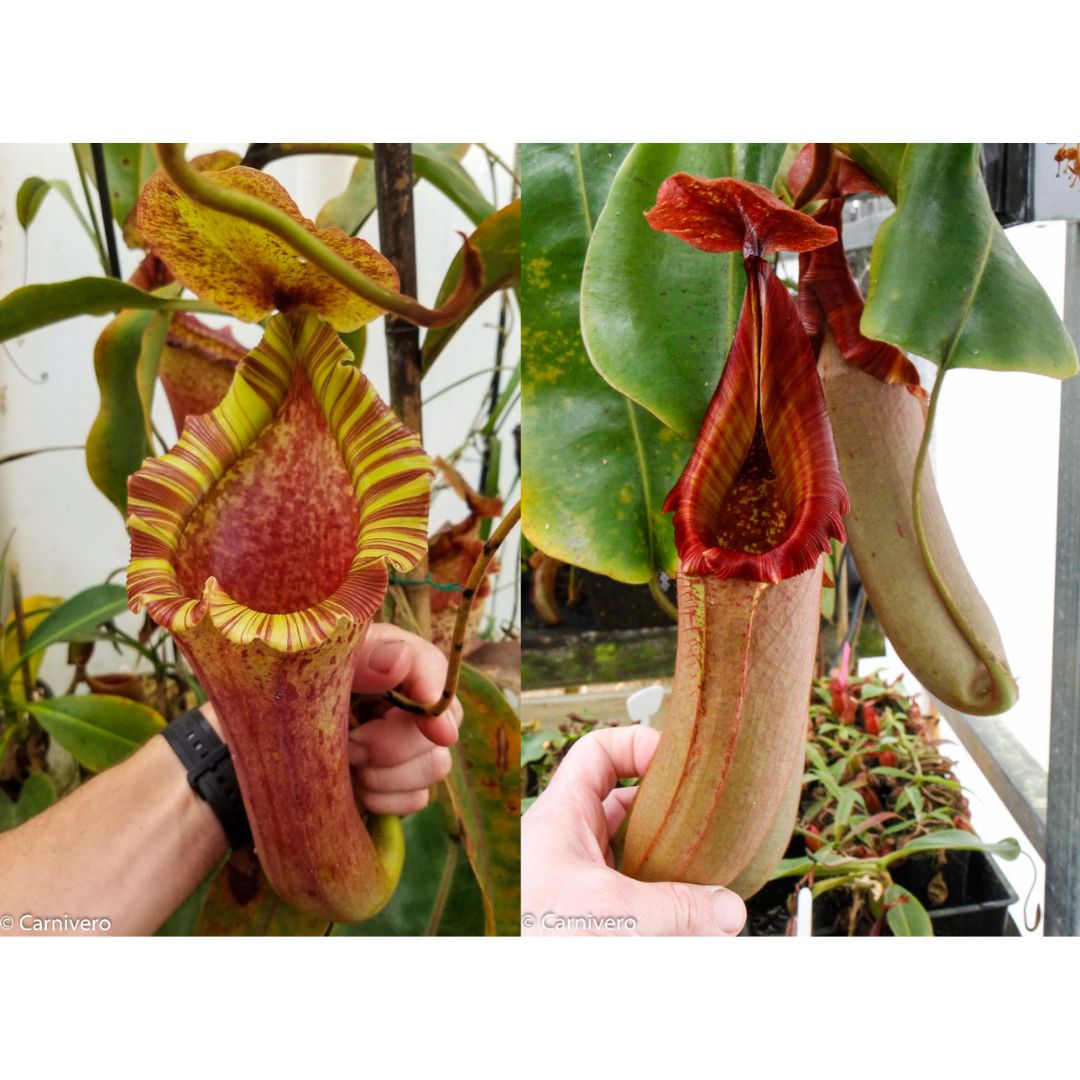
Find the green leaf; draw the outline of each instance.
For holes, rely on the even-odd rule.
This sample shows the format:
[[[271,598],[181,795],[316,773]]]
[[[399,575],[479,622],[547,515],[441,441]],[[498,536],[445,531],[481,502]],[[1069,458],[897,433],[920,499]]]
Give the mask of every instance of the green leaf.
[[[901,163],[908,144],[904,143],[860,144],[841,144],[836,146],[849,156],[876,181],[890,199],[896,202],[897,184]]]
[[[897,211],[882,224],[872,252],[869,295],[860,326],[867,337],[884,340],[947,368],[964,367],[1037,373],[1067,379],[1079,370],[1076,350],[1049,297],[1015,251],[993,213],[979,166],[978,144],[908,144],[898,176]]]
[[[480,287],[473,301],[458,321],[449,326],[430,329],[424,339],[422,354],[424,373],[428,370],[458,330],[480,305],[498,290],[516,285],[520,277],[520,246],[521,200],[519,199],[500,209],[477,228],[469,239],[483,259],[483,275]],[[449,268],[439,291],[435,306],[439,306],[451,295],[461,276],[462,256],[460,250]]]
[[[889,928],[895,936],[933,936],[933,927],[930,917],[925,908],[912,893],[897,884],[891,884],[885,892],[884,901],[888,906],[886,917]]]
[[[968,850],[979,851],[1011,861],[1018,857],[1021,849],[1018,841],[1014,838],[1008,838],[995,842],[988,842],[965,830],[953,829],[930,833],[916,838],[899,850],[888,855],[881,861],[884,865],[920,852],[929,852],[945,850]]]
[[[458,160],[456,154],[461,144],[448,144],[453,149],[447,149],[447,144],[413,143],[413,168],[417,178],[427,180],[455,204],[475,225],[479,225],[495,213],[495,207],[482,194],[471,176]]]
[[[453,168],[469,149],[471,143],[449,144],[413,144],[414,180],[425,177],[448,189],[444,192],[477,224],[489,215],[484,214],[477,218],[473,217],[469,210],[478,210],[482,197],[468,173],[462,170],[464,177]],[[355,235],[376,208],[376,200],[373,161],[369,156],[357,160],[345,191],[340,195],[328,201],[319,212],[316,223],[319,228],[338,227],[350,235]]]
[[[0,832],[19,826],[55,803],[58,797],[54,784],[47,774],[40,772],[34,772],[29,775],[23,784],[17,802],[13,802],[4,792],[0,791]]]
[[[89,694],[58,697],[26,705],[43,728],[83,766],[93,772],[99,772],[122,761],[165,726],[165,720],[154,709],[126,698],[102,694]]]
[[[454,810],[461,824],[464,846],[483,895],[486,933],[511,936],[520,933],[520,770],[520,721],[501,691],[480,672],[463,664],[458,693],[465,714],[458,742],[452,749],[453,765],[447,784]]]
[[[233,852],[211,881],[194,923],[193,933],[198,936],[324,936],[330,927],[328,920],[302,912],[283,901],[271,887],[252,848],[246,847]]]
[[[548,752],[544,745],[550,742],[556,745],[564,738],[561,733],[556,730],[542,730],[531,732],[526,732],[521,735],[521,762],[523,766],[531,762],[543,760]]]
[[[804,856],[782,859],[777,865],[771,874],[769,880],[777,880],[792,877],[799,878],[808,873],[817,863],[813,860]]]
[[[69,640],[81,633],[95,627],[121,613],[127,608],[127,595],[125,587],[117,584],[102,584],[89,587],[60,604],[32,631],[26,643],[25,655],[29,656],[56,642]]]
[[[128,221],[143,185],[157,166],[156,158],[151,144],[133,144],[103,143],[102,149],[109,189],[109,197],[111,212],[116,225],[122,230],[125,241],[129,247],[136,247],[134,228],[128,225]],[[77,163],[92,186],[97,187],[97,177],[90,144],[82,143],[74,145]]]
[[[526,144],[522,149],[522,170],[529,197],[523,201],[522,299],[523,419],[528,432],[524,463],[529,482],[523,489],[523,526],[530,543],[555,558],[629,583],[646,583],[660,568],[674,574],[677,564],[670,518],[660,512],[663,500],[682,472],[692,446],[606,383],[590,362],[581,337],[579,320],[581,272],[594,222],[627,146],[620,144]]]
[[[355,924],[336,924],[331,931],[333,936],[381,936],[482,935],[485,927],[483,897],[462,844],[448,833],[443,807],[436,803],[404,820],[406,854],[402,876],[393,896],[385,908],[371,920]]]
[[[339,336],[345,345],[353,355],[352,365],[359,369],[362,369],[367,343],[367,326],[361,326],[357,330],[345,332],[339,332]]]
[[[622,164],[595,228],[585,264],[581,290],[581,325],[588,353],[600,374],[616,389],[644,407],[684,438],[694,439],[727,359],[745,289],[745,274],[740,255],[705,253],[674,237],[658,233],[649,226],[643,214],[653,206],[660,183],[679,171],[711,178],[727,176],[743,178],[772,188],[786,144],[637,144]]]
[[[16,211],[17,219],[24,230],[28,230],[49,191],[54,190],[68,203],[97,251],[98,251],[98,240],[91,224],[86,217],[75,198],[70,186],[66,181],[58,180],[49,181],[38,177],[30,177],[23,182],[16,196]]]
[[[0,342],[9,340],[51,324],[81,315],[101,315],[118,312],[123,309],[208,311],[217,309],[200,301],[179,300],[164,296],[157,296],[115,279],[100,277],[85,277],[59,283],[28,285],[15,290],[0,300]]]
[[[124,311],[105,328],[95,345],[94,364],[100,399],[99,410],[85,442],[87,467],[92,482],[126,518],[127,481],[150,453],[145,394],[145,377],[140,378],[140,370],[157,372],[170,319],[169,312]]]

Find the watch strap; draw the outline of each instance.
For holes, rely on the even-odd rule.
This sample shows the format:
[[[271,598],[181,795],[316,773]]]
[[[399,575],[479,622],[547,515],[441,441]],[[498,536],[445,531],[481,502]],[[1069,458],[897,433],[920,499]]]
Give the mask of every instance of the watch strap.
[[[220,821],[232,848],[242,847],[251,841],[251,830],[242,799],[234,765],[229,750],[199,709],[187,710],[172,720],[161,733],[186,767],[190,786],[212,809]]]

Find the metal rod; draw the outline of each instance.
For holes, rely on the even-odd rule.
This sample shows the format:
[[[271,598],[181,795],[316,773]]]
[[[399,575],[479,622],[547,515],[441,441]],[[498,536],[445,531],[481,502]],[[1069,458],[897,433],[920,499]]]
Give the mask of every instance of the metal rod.
[[[1046,936],[1080,936],[1080,376],[1062,383],[1061,394],[1058,494],[1058,529],[1054,621],[1053,671],[1048,788],[1045,920]],[[1080,222],[1066,225],[1065,322],[1074,343],[1080,348]]]

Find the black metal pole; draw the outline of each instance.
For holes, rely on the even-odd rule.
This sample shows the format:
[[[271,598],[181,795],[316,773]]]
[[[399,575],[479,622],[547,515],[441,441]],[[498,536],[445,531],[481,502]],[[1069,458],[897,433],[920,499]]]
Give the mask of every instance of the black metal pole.
[[[114,220],[112,213],[108,177],[102,144],[91,143],[91,151],[95,174],[95,179],[101,207],[103,227],[111,276],[120,279],[122,275],[115,233]]]

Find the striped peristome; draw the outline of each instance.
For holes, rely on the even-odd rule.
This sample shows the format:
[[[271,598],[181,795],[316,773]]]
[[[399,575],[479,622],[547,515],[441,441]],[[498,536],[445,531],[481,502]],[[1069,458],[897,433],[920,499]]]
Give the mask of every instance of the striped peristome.
[[[333,329],[311,312],[276,315],[268,321],[262,342],[242,360],[225,398],[210,413],[188,417],[178,443],[163,457],[150,459],[129,480],[129,519],[132,556],[128,576],[129,603],[134,611],[144,606],[159,625],[182,635],[206,619],[227,639],[239,645],[257,640],[286,652],[302,651],[326,639],[343,619],[366,623],[379,608],[387,585],[387,566],[407,571],[426,554],[428,509],[432,466],[415,433],[400,423],[360,371],[341,362],[351,356]],[[262,613],[235,601],[211,575],[200,595],[186,595],[177,577],[176,556],[185,528],[202,501],[271,424],[297,377],[305,378],[332,435],[355,495],[359,524],[354,555],[346,577],[329,596],[302,611]]]

